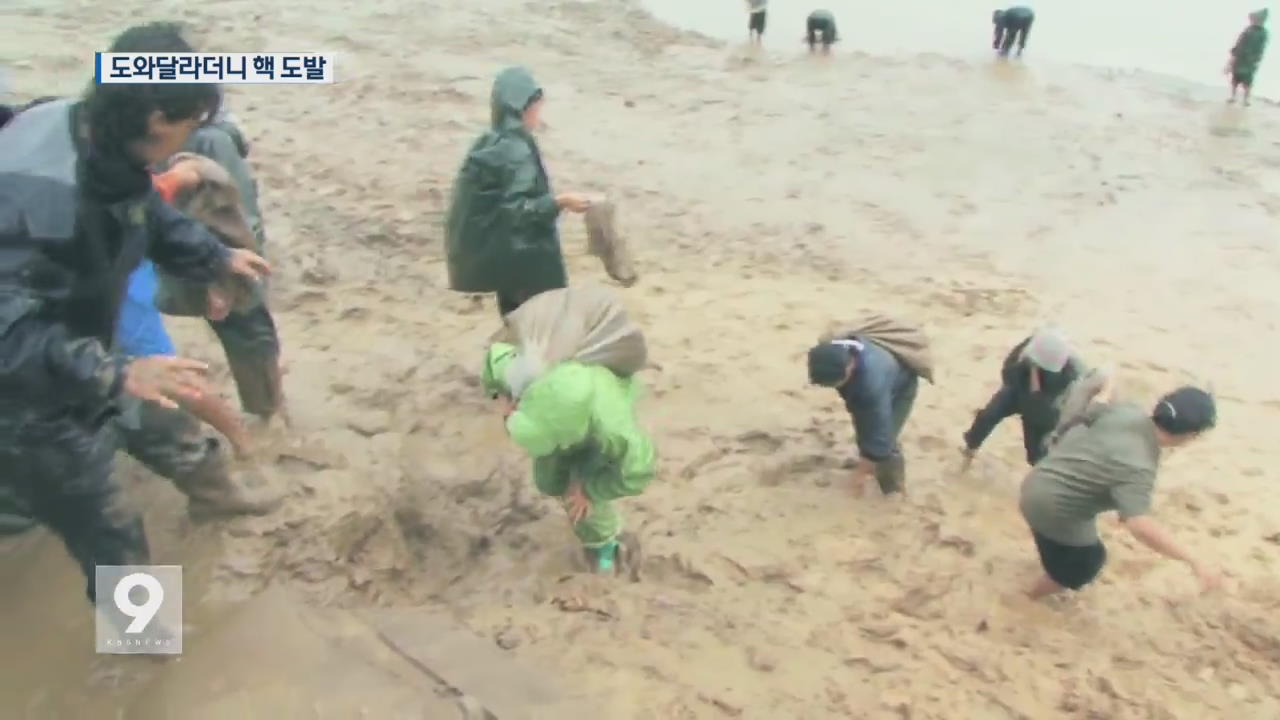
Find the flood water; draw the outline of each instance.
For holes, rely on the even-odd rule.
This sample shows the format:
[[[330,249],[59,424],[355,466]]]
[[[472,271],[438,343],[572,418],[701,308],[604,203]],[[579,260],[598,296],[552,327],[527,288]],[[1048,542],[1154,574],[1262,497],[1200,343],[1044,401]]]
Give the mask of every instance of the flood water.
[[[1145,70],[1207,84],[1226,85],[1222,71],[1230,48],[1247,22],[1247,13],[1262,6],[1259,0],[1227,0],[1173,4],[1154,0],[1062,0],[1032,5],[1037,15],[1024,58],[1030,62],[1043,59],[1108,67]],[[805,19],[812,10],[825,7],[835,13],[841,37],[840,52],[862,51],[874,54],[933,53],[973,58],[989,56],[991,11],[1003,5],[984,0],[951,0],[923,3],[872,2],[868,0],[817,0],[802,3],[786,0],[770,2],[765,45],[775,51],[802,51]],[[728,41],[747,38],[746,4],[740,0],[644,0],[644,4],[658,17],[674,25]],[[1280,93],[1280,75],[1272,76],[1266,59],[1258,76],[1256,92],[1272,97]]]

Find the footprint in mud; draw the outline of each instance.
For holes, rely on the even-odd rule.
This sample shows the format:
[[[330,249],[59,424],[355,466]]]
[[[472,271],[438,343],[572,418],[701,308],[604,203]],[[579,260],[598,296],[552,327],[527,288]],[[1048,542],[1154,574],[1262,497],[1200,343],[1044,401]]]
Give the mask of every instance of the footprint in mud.
[[[787,481],[799,480],[807,476],[812,476],[815,482],[820,486],[826,486],[830,484],[825,476],[830,471],[846,469],[843,460],[829,456],[816,454],[789,459],[775,466],[765,469],[759,475],[760,484],[767,487],[775,487]]]
[[[772,454],[781,449],[784,444],[784,440],[776,435],[763,431],[750,431],[735,438],[736,442],[743,446],[742,452],[748,452],[766,454]]]

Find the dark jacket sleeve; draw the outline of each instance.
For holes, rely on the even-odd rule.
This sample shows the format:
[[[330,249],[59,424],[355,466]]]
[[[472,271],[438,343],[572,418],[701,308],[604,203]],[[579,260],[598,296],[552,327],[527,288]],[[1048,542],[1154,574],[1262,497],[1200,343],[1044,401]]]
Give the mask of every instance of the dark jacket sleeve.
[[[203,283],[215,280],[226,270],[229,256],[229,250],[203,225],[181,213],[163,200],[154,190],[146,200],[149,238],[147,256],[164,270],[183,279]]]
[[[0,295],[0,387],[7,387],[16,391],[45,389],[56,394],[65,404],[91,407],[108,403],[119,395],[124,384],[126,358],[107,352],[97,339],[71,336],[66,326],[45,320],[38,311],[39,301],[20,295]]]
[[[976,413],[974,420],[970,428],[964,435],[966,446],[971,450],[976,450],[982,445],[999,423],[1016,412],[1016,390],[1008,384],[1002,384],[1001,388],[993,395],[986,406]]]
[[[532,151],[521,140],[509,138],[504,140],[507,159],[504,171],[506,176],[498,212],[506,216],[506,227],[517,228],[534,224],[543,224],[554,221],[560,211],[553,195],[540,189],[538,163]],[[521,238],[530,236],[525,233],[516,233],[515,237]]]

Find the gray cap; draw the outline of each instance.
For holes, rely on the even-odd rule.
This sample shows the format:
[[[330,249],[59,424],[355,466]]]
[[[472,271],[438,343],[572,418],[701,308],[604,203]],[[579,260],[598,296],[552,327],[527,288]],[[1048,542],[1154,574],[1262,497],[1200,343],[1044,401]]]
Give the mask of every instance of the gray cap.
[[[1055,328],[1046,326],[1036,330],[1028,342],[1022,354],[1023,358],[1045,371],[1055,373],[1062,371],[1067,364],[1071,356],[1071,346],[1065,335]]]

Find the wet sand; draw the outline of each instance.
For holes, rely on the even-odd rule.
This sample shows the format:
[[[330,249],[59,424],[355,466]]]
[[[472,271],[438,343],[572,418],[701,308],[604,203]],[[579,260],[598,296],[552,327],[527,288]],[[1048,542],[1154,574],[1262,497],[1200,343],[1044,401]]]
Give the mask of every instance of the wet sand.
[[[1280,641],[1273,428],[1280,406],[1271,360],[1280,344],[1274,223],[1280,207],[1278,127],[1267,109],[1225,109],[1217,92],[1151,76],[1041,63],[1001,65],[929,55],[888,58],[857,53],[851,42],[830,60],[755,55],[672,29],[621,3],[386,2],[328,12],[290,0],[256,16],[248,3],[187,7],[178,15],[207,29],[201,48],[243,51],[301,48],[340,52],[337,86],[235,88],[229,97],[250,138],[265,207],[275,307],[285,340],[295,434],[272,444],[276,475],[294,494],[279,514],[192,530],[175,495],[158,480],[128,471],[149,514],[157,558],[189,565],[188,613],[197,625],[273,582],[320,611],[426,604],[606,702],[605,718],[1262,718],[1280,715]],[[617,199],[642,279],[624,295],[663,370],[648,372],[644,416],[660,443],[664,469],[646,495],[621,506],[648,555],[642,583],[611,582],[571,573],[572,539],[556,504],[539,497],[476,381],[482,350],[497,324],[493,303],[446,291],[440,225],[454,171],[488,114],[489,78],[511,61],[530,65],[548,93],[543,151],[557,189],[603,191]],[[1067,601],[1034,606],[1017,596],[1038,569],[1014,500],[1024,469],[1016,422],[1001,426],[966,476],[958,472],[959,433],[996,385],[1006,350],[1043,319],[1065,325],[1093,363],[1117,365],[1127,393],[1143,402],[1185,380],[1211,381],[1220,401],[1220,430],[1167,459],[1158,487],[1158,517],[1198,554],[1218,561],[1235,586],[1228,596],[1201,597],[1190,572],[1135,544],[1110,518],[1101,522],[1112,560],[1096,587]],[[917,317],[936,340],[940,384],[924,387],[906,434],[910,496],[901,502],[852,493],[850,424],[834,393],[806,388],[803,354],[824,326],[870,309]],[[74,613],[82,583],[49,538],[0,544],[5,623],[21,629],[5,646],[0,706],[23,708],[16,717],[100,717],[141,693],[87,685],[89,620]],[[127,0],[108,9],[62,1],[5,11],[24,31],[0,56],[24,97],[80,89],[93,52],[123,27],[122,16],[157,17],[154,5]],[[574,282],[607,282],[574,217],[561,223]],[[215,342],[200,324],[173,321],[181,348],[223,367]],[[222,662],[285,673],[247,648]],[[296,643],[284,624],[262,621],[260,642]],[[385,687],[370,678],[341,689],[375,703]],[[221,647],[199,634],[188,648]]]

